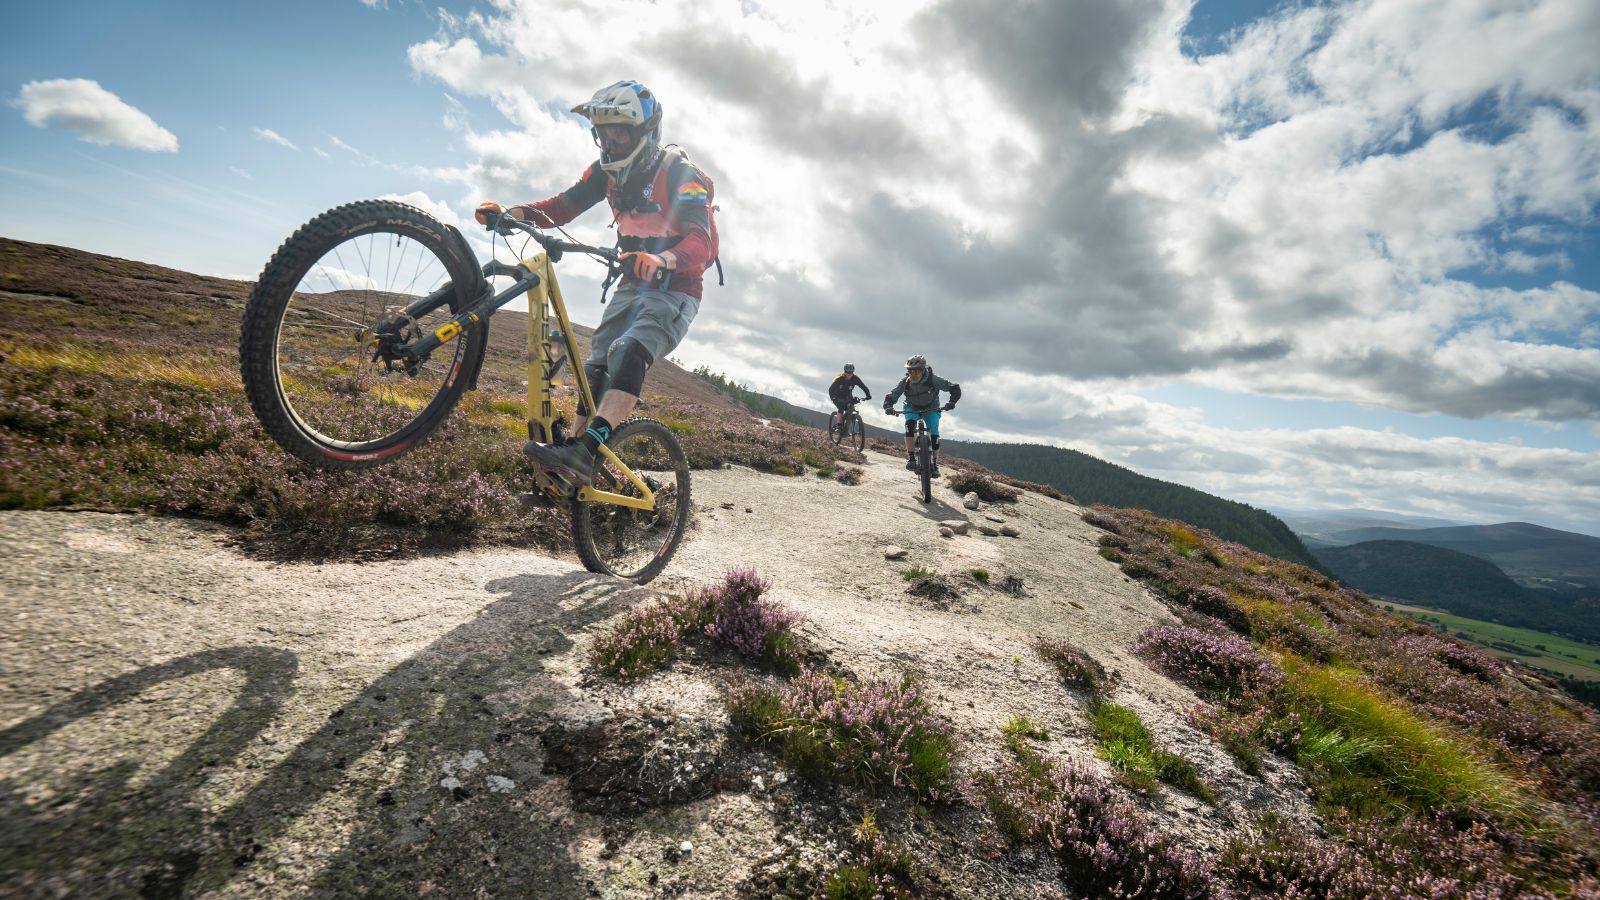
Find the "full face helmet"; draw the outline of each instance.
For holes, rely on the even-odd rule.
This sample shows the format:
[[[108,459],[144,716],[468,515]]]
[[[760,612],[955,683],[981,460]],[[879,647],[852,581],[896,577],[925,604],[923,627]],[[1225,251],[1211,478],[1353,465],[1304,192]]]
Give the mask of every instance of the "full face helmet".
[[[920,354],[910,356],[906,361],[905,366],[908,375],[919,380],[928,367],[926,357]]]
[[[586,117],[591,123],[591,134],[602,152],[601,159],[602,168],[619,184],[625,184],[636,164],[651,159],[659,143],[662,108],[650,90],[637,82],[629,80],[617,82],[596,92],[589,101],[573,107],[572,111]]]

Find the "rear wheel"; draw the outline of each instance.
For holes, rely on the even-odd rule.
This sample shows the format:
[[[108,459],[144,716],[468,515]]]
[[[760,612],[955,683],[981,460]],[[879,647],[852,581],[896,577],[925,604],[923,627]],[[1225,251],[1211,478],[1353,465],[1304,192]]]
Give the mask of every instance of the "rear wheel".
[[[931,474],[932,466],[930,440],[927,432],[919,429],[916,441],[917,468],[921,484],[922,498],[923,503],[931,502]]]
[[[380,332],[388,331],[390,341],[406,342],[436,329],[475,298],[471,294],[480,281],[475,259],[464,257],[457,240],[432,216],[402,202],[364,201],[336,208],[311,220],[284,243],[266,265],[249,299],[240,341],[241,375],[253,410],[273,439],[288,452],[320,469],[343,470],[373,467],[412,448],[445,420],[481,362],[487,337],[485,324],[475,323],[416,365],[406,367],[382,358]],[[379,321],[423,297],[442,293],[438,307],[392,327],[379,328]]]
[[[837,410],[829,414],[828,425],[828,435],[831,442],[837,445],[843,440],[843,424],[841,420],[841,415]]]
[[[666,425],[648,418],[630,418],[617,427],[606,446],[651,488],[657,502],[651,511],[598,502],[573,503],[573,536],[578,555],[588,571],[609,574],[643,585],[664,570],[683,538],[690,510],[690,482],[687,458],[675,436]],[[603,456],[598,459],[593,485],[596,489],[628,496],[640,496],[638,489]]]

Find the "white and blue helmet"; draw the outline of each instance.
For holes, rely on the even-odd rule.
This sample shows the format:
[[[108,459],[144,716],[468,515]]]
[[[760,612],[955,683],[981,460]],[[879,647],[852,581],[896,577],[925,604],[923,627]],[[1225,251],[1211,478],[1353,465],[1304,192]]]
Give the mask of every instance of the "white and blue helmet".
[[[591,99],[572,108],[572,112],[582,115],[591,122],[591,132],[597,144],[601,143],[595,127],[603,125],[626,125],[632,127],[635,140],[630,152],[620,159],[608,159],[602,144],[602,168],[619,184],[624,183],[634,163],[653,157],[655,148],[659,145],[662,106],[649,89],[636,81],[624,80],[598,90]]]

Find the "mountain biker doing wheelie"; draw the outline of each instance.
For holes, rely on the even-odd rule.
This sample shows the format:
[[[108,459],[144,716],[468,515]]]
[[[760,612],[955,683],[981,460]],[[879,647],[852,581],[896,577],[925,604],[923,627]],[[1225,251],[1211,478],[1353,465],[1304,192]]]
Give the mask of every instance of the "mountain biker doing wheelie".
[[[906,431],[907,469],[915,470],[916,462],[914,446],[915,424],[919,418],[925,422],[929,432],[934,456],[931,467],[933,477],[938,477],[937,454],[940,445],[939,424],[942,411],[953,409],[961,396],[961,386],[935,375],[922,354],[916,354],[906,360],[906,375],[897,386],[885,396],[883,407],[886,414],[894,415],[893,404],[903,396],[906,404],[901,411],[905,417]],[[943,407],[938,406],[940,390],[948,392],[949,400]]]
[[[591,353],[584,365],[599,409],[585,410],[581,397],[573,432],[580,437],[558,444],[526,443],[523,451],[537,462],[582,484],[592,483],[597,449],[637,405],[647,369],[679,345],[699,310],[704,270],[718,257],[718,237],[711,204],[713,183],[676,145],[661,145],[662,104],[645,86],[633,81],[618,81],[571,110],[591,121],[591,134],[602,153],[573,186],[552,198],[510,207],[504,213],[544,228],[564,225],[604,199],[611,208],[618,233],[622,283],[593,333]],[[475,213],[479,223],[488,224],[503,211],[498,203],[484,202]]]
[[[845,363],[842,373],[836,376],[828,388],[829,398],[835,405],[840,415],[841,424],[845,423],[844,418],[856,401],[853,388],[859,387],[865,395],[860,400],[871,400],[870,390],[855,373],[855,365]]]

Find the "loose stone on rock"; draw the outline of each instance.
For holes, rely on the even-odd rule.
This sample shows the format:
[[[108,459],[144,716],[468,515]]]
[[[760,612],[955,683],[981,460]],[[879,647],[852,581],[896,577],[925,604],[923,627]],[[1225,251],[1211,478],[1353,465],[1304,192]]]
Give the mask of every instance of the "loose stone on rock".
[[[980,501],[976,492],[967,492],[963,498],[963,506],[968,509],[975,510],[979,509]]]
[[[1000,534],[999,530],[989,525],[984,525],[980,524],[978,528],[981,534],[988,536],[997,536]]]
[[[941,537],[948,538],[954,537],[956,533],[952,528],[941,525],[939,528],[939,533]]]
[[[945,520],[938,523],[940,527],[949,529],[956,534],[961,535],[966,535],[971,524],[965,520]]]
[[[999,530],[1000,534],[1010,537],[1018,537],[1020,534],[1019,530],[1013,526],[1009,525],[1002,525]]]
[[[908,554],[908,550],[898,546],[891,545],[884,548],[884,558],[890,560],[896,560],[905,558]]]
[[[991,522],[999,523],[1003,523],[1006,521],[1003,517],[990,513],[985,513],[984,517]]]

